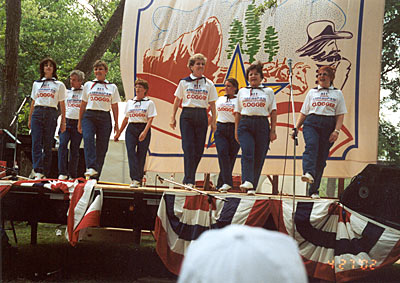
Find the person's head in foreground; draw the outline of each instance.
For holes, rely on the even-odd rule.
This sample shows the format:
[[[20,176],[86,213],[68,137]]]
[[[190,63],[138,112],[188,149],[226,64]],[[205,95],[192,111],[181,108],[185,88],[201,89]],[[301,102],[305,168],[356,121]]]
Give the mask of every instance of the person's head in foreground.
[[[205,232],[194,242],[190,245],[184,259],[178,281],[178,283],[219,283],[223,282],[236,283],[250,283],[255,282],[266,283],[270,282],[276,283],[293,282],[300,283],[308,281],[304,265],[302,260],[296,243],[292,238],[285,234],[260,228],[243,225],[230,225],[222,229],[212,230]]]

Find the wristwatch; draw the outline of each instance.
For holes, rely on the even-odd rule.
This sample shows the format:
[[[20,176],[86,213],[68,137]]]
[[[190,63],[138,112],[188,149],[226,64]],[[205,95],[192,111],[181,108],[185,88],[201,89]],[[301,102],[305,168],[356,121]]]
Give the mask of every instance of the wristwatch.
[[[336,129],[334,130],[338,135],[340,132],[340,130]]]

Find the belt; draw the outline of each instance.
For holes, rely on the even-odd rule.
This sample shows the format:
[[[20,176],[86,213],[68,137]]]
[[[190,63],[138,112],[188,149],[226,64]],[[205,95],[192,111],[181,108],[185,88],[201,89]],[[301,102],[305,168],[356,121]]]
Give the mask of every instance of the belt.
[[[252,116],[248,115],[241,115],[241,118],[248,119],[263,119],[267,118],[267,116],[255,115]]]
[[[108,111],[100,110],[90,109],[85,110],[88,111],[101,113],[99,112],[104,112],[107,113],[111,111]]]
[[[183,107],[183,109],[192,110],[205,110],[208,108],[198,107]]]
[[[55,107],[45,106],[37,105],[33,107],[37,108],[48,109],[53,109],[57,110],[57,108]]]
[[[312,113],[313,114],[306,115],[309,116],[315,116],[325,118],[335,118],[336,116],[321,115]]]

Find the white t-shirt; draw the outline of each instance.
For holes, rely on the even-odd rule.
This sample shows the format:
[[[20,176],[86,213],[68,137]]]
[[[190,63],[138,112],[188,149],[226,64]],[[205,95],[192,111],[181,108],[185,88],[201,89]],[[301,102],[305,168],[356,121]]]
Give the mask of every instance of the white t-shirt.
[[[63,83],[57,80],[53,77],[50,81],[43,78],[40,80],[34,82],[32,88],[31,97],[35,102],[35,106],[43,106],[57,108],[59,101],[65,100],[66,87]]]
[[[235,121],[234,112],[234,108],[237,100],[236,96],[230,99],[229,100],[227,96],[220,96],[216,102],[217,120],[217,122],[228,123],[234,123]]]
[[[320,86],[316,87],[318,88],[313,88],[308,92],[300,112],[305,115],[313,114],[329,116],[335,116],[347,113],[347,111],[343,95],[341,91],[331,86],[327,89]]]
[[[259,88],[241,88],[238,93],[234,111],[242,115],[253,116],[268,116],[274,110],[276,110],[276,102],[273,90],[270,88],[261,86],[260,84]]]
[[[154,102],[149,99],[150,98],[145,97],[140,101],[136,100],[137,96],[132,99],[128,100],[126,105],[125,112],[125,117],[126,117],[130,118],[128,119],[129,123],[147,123],[147,122],[149,118],[157,116],[157,114]]]
[[[218,100],[218,95],[215,87],[212,81],[204,77],[200,78],[196,78],[191,74],[189,77],[182,79],[179,83],[174,95],[182,100],[182,107],[189,107],[208,108],[208,103]]]
[[[107,111],[107,112],[111,110],[111,105],[120,102],[120,98],[117,86],[115,84],[109,83],[106,79],[103,84],[96,80],[92,81],[89,81],[84,84],[82,100],[88,103],[86,109],[95,110]]]
[[[71,119],[79,119],[79,115],[80,107],[82,100],[82,94],[83,90],[81,89],[77,89],[71,88],[73,89],[67,90],[67,91],[65,103],[66,109],[66,118]]]

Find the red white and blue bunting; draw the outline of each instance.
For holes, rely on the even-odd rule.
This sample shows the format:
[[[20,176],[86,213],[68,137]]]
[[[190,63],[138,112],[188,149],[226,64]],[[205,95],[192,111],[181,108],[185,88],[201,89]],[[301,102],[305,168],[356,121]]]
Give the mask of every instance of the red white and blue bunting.
[[[324,199],[316,200],[299,199],[295,202],[296,210],[294,217],[295,229],[295,236],[309,276],[329,281],[344,282],[364,277],[375,270],[394,263],[400,256],[400,231],[379,223],[368,218],[343,206],[335,200]],[[165,193],[161,201],[158,212],[155,231],[157,242],[157,251],[166,266],[171,272],[178,274],[187,248],[193,240],[197,239],[201,233],[209,229],[210,225],[210,212],[207,197],[184,192],[185,193]],[[293,202],[291,198],[273,199],[267,196],[249,196],[227,195],[228,202],[213,199],[211,213],[211,228],[220,228],[233,223],[261,227],[270,227],[271,219],[278,231],[291,235],[293,226],[292,216],[293,208]]]

